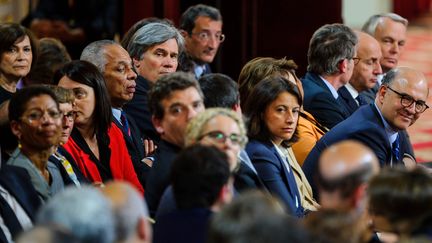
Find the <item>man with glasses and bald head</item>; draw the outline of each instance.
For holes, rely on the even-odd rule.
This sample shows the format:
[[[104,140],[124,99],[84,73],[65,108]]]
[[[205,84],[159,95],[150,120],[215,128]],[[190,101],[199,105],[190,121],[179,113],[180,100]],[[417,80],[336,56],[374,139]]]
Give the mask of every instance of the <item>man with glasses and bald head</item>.
[[[199,4],[189,7],[182,15],[180,21],[180,26],[181,32],[185,40],[186,53],[183,59],[181,67],[183,71],[189,71],[194,73],[196,78],[198,78],[205,74],[212,73],[209,64],[212,63],[220,45],[225,40],[225,36],[222,32],[222,17],[218,9],[203,4]]]
[[[428,83],[423,73],[413,69],[405,67],[400,67],[389,71],[385,76],[378,92],[376,100],[373,104],[362,106],[347,119],[339,124],[322,137],[309,154],[303,166],[304,171],[309,180],[313,182],[313,175],[316,170],[318,158],[323,150],[329,146],[337,142],[348,139],[352,139],[357,140],[368,146],[375,152],[381,166],[393,166],[397,164],[408,166],[416,165],[414,155],[406,145],[409,142],[403,132],[416,121],[425,110],[430,107],[425,103],[429,95]]]

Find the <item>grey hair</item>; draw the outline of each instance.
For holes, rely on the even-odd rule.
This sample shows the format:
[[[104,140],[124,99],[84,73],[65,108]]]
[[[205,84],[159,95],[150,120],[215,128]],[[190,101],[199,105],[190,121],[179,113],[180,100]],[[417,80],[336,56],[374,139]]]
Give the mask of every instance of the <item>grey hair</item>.
[[[172,26],[162,23],[158,23],[150,23],[145,25],[136,31],[128,45],[127,50],[132,58],[142,60],[144,53],[151,47],[155,45],[160,44],[170,39],[175,39],[178,45],[179,49],[179,53],[183,51],[184,47],[184,38],[176,28]]]
[[[351,59],[354,57],[358,40],[356,34],[348,27],[342,24],[327,24],[316,30],[311,39],[309,44],[308,55],[308,65],[307,70],[315,73],[331,75],[339,72],[338,64],[344,59]]]
[[[395,13],[385,13],[381,14],[377,14],[370,17],[362,27],[362,31],[367,33],[373,36],[375,35],[376,27],[377,29],[378,24],[382,22],[384,18],[388,18],[396,22],[401,23],[405,26],[407,27],[409,22],[408,21],[408,20]]]
[[[106,55],[105,56],[106,51],[106,47],[112,45],[118,45],[115,41],[111,40],[99,40],[91,43],[87,45],[84,49],[81,54],[80,59],[81,60],[87,61],[95,65],[101,73],[104,73],[107,62]]]
[[[66,188],[64,191],[57,194],[41,208],[37,216],[36,222],[39,224],[52,224],[61,226],[68,230],[83,243],[91,243],[95,242],[102,243],[109,243],[113,242],[115,238],[114,231],[114,220],[110,203],[99,190],[93,187],[88,186],[79,188],[73,187]]]
[[[130,186],[125,187],[126,192],[124,204],[114,207],[114,214],[116,221],[116,233],[118,241],[125,241],[133,236],[136,231],[139,220],[144,217],[149,217],[147,206],[145,201],[139,193]]]

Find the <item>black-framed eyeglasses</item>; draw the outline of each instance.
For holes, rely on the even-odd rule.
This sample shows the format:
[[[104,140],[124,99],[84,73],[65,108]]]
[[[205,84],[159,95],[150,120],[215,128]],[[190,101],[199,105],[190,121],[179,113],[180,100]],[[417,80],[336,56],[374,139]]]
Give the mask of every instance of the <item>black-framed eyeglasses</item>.
[[[352,59],[353,59],[355,65],[356,65],[360,62],[361,58],[357,57],[353,57]]]
[[[225,135],[223,132],[219,131],[212,131],[201,136],[199,139],[200,140],[206,137],[207,137],[213,141],[219,143],[225,143],[228,138],[230,140],[232,144],[237,145],[243,145],[241,144],[245,143],[246,139],[245,137],[238,134],[233,133],[229,135]]]
[[[412,97],[406,94],[402,94],[388,86],[387,87],[387,88],[395,93],[400,96],[400,101],[402,106],[406,108],[411,107],[414,102],[415,104],[415,111],[418,113],[423,113],[426,109],[430,108],[429,107],[425,102],[420,100],[416,100]]]
[[[212,35],[210,32],[206,31],[201,31],[203,32],[191,33],[191,35],[196,35],[198,39],[203,42],[207,42],[211,37]],[[220,43],[222,43],[225,39],[225,35],[222,33],[216,33],[212,36]]]
[[[76,111],[70,111],[66,113],[62,113],[62,118],[72,122],[73,121],[75,120],[76,116]]]

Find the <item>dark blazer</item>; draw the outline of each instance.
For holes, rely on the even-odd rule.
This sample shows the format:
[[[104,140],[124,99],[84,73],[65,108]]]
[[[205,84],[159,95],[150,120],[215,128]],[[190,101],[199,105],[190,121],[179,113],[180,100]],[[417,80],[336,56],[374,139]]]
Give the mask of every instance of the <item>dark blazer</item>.
[[[151,118],[152,114],[150,113],[148,101],[148,93],[150,89],[150,85],[148,80],[141,76],[138,76],[136,80],[136,88],[133,99],[129,102],[123,107],[128,116],[133,118],[137,126],[140,131],[143,138],[148,138],[152,140],[157,144],[160,140],[159,134],[156,131],[153,125]]]
[[[193,208],[195,209],[178,210],[162,215],[157,219],[154,228],[153,243],[203,243],[207,242],[207,233],[210,220],[212,213],[209,209],[203,208]]]
[[[234,175],[235,180],[234,181],[234,187],[237,191],[241,193],[241,192],[253,189],[258,189],[262,190],[267,191],[267,190],[264,184],[257,174],[246,164],[244,162],[240,162],[240,166],[238,170]]]
[[[369,104],[374,103],[376,96],[377,93],[379,89],[380,86],[377,82],[374,87],[365,91],[361,92],[361,94],[363,94],[365,98],[365,101]]]
[[[0,170],[0,185],[6,189],[16,200],[21,206],[32,221],[34,222],[36,213],[42,204],[38,194],[31,183],[30,177],[25,169],[19,167],[7,165],[3,164]],[[0,242],[7,242],[4,233],[0,228]],[[16,235],[12,235],[12,237],[16,237]]]
[[[162,139],[155,153],[153,166],[149,174],[146,184],[145,197],[151,216],[154,216],[158,207],[161,198],[165,190],[168,186],[170,182],[170,175],[171,167],[172,163],[179,152],[180,152],[181,148]]]
[[[324,149],[340,141],[351,139],[356,140],[370,147],[375,152],[381,166],[389,165],[392,157],[391,145],[388,139],[382,119],[374,104],[362,106],[347,119],[336,126],[321,138],[309,154],[304,163],[302,168],[307,178],[311,185],[313,191],[318,195],[317,187],[314,180],[314,176],[317,170],[319,156]],[[402,158],[404,153],[410,153],[410,151],[406,151],[404,137],[400,131],[399,133],[401,141],[400,157]],[[392,164],[403,163],[402,161],[397,161]]]
[[[126,114],[126,116],[131,134],[131,137],[123,130],[123,127],[118,120],[113,117],[114,124],[122,131],[124,139],[136,173],[139,181],[145,190],[146,180],[151,168],[145,163],[141,161],[145,156],[144,146],[142,138],[141,133],[135,121],[130,115]]]
[[[345,110],[344,105],[338,100],[334,98],[330,90],[319,76],[320,75],[308,71],[302,81],[304,93],[304,100],[303,104],[305,110],[312,114],[315,119],[321,124],[326,127],[330,129],[340,122],[344,120],[349,116],[349,112]]]
[[[345,108],[349,113],[350,115],[356,111],[359,107],[359,106],[356,101],[352,96],[351,94],[345,86],[342,86],[339,90],[338,88],[338,93],[341,98],[340,100],[342,101],[341,103],[343,104]]]
[[[249,156],[261,179],[270,193],[280,198],[285,204],[290,213],[299,217],[304,216],[304,211],[301,205],[301,199],[295,179],[291,168],[291,174],[287,170],[282,159],[274,146],[270,141],[264,142],[252,139],[250,140],[245,149]],[[299,206],[300,207],[296,207],[296,196]]]

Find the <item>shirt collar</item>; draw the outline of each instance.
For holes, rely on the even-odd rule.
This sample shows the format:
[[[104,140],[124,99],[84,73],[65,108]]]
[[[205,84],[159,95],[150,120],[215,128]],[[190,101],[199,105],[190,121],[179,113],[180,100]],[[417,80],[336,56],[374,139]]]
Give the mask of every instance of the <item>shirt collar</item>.
[[[359,94],[359,92],[349,83],[348,83],[344,86],[346,87],[348,91],[355,100]]]
[[[112,113],[115,119],[121,123],[121,118],[120,120],[121,114],[121,110],[116,108],[112,108]]]
[[[329,89],[331,92],[334,98],[337,99],[339,95],[338,94],[336,89],[326,80],[321,76],[319,76],[323,81]]]

